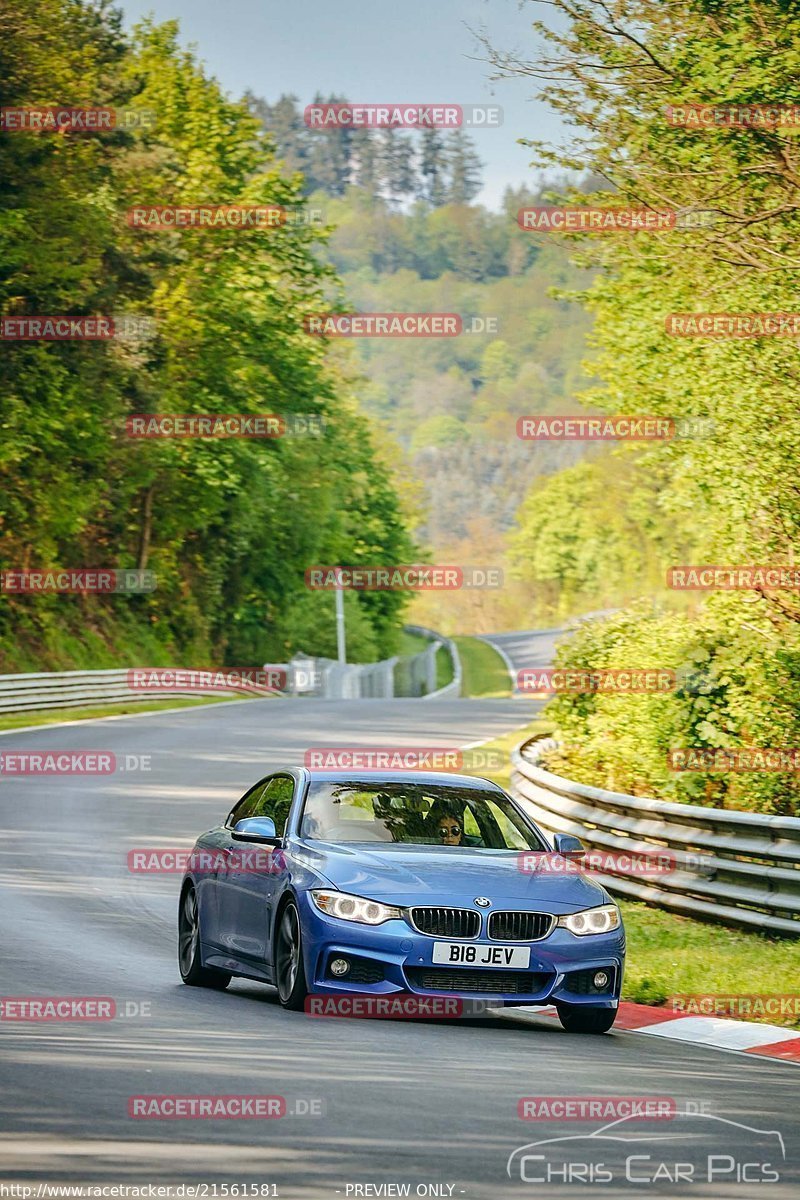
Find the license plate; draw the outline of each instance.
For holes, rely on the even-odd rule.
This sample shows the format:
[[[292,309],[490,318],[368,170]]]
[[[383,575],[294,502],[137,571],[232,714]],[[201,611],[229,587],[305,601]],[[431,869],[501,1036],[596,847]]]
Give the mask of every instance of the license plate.
[[[437,964],[524,969],[528,968],[530,959],[530,948],[522,946],[507,946],[492,944],[474,944],[435,942],[433,946],[433,963]]]

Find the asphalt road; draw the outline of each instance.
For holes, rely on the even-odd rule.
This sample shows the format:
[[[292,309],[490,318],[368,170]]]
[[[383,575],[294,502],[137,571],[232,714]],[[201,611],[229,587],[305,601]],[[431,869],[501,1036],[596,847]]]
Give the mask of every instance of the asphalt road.
[[[464,745],[520,725],[528,714],[519,702],[443,701],[335,702],[263,700],[33,731],[0,737],[0,750],[111,750],[127,768],[107,777],[0,777],[1,996],[108,996],[139,1013],[104,1023],[0,1022],[0,1180],[97,1184],[217,1184],[276,1184],[278,1196],[300,1200],[401,1194],[478,1197],[586,1194],[586,1185],[523,1183],[506,1174],[508,1155],[528,1142],[591,1132],[603,1123],[525,1122],[517,1116],[518,1101],[525,1096],[668,1096],[713,1113],[713,1153],[730,1155],[729,1177],[766,1156],[781,1175],[778,1183],[624,1185],[615,1170],[613,1183],[595,1183],[599,1195],[797,1196],[800,1183],[800,1076],[793,1066],[621,1032],[593,1038],[567,1034],[547,1018],[524,1012],[462,1022],[318,1019],[281,1010],[271,987],[236,981],[222,994],[182,986],[175,962],[175,913],[179,876],[131,876],[125,863],[128,850],[142,846],[191,845],[259,775],[282,763],[298,763],[309,744]],[[127,1115],[131,1094],[284,1095],[291,1114],[276,1120],[134,1120]],[[658,1161],[685,1161],[708,1134],[708,1120],[640,1125],[636,1152]],[[618,1153],[619,1145],[580,1142],[575,1152],[591,1164]],[[785,1163],[774,1138],[746,1132],[739,1124],[782,1134]],[[305,1116],[300,1102],[313,1102],[323,1115]],[[150,756],[148,771],[124,756]]]
[[[516,686],[517,671],[526,668],[553,666],[554,637],[565,634],[566,630],[530,630],[501,634],[483,635],[482,639],[494,647],[505,660],[513,685]]]
[[[493,646],[505,660],[513,685],[516,686],[517,671],[528,668],[540,668],[552,666],[556,643],[566,637],[576,625],[592,619],[609,615],[616,610],[606,609],[585,614],[569,625],[562,628],[550,629],[536,629],[495,634],[481,635],[481,639]]]

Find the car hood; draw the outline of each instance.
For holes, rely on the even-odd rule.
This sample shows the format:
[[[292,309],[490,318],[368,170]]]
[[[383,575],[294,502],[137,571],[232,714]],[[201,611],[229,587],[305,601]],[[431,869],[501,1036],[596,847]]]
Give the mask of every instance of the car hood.
[[[472,906],[476,897],[485,896],[496,907],[501,904],[543,909],[558,914],[598,905],[609,899],[605,890],[582,873],[551,871],[528,872],[520,869],[520,856],[503,851],[440,848],[435,846],[376,849],[335,845],[316,841],[303,843],[301,855],[304,861],[327,879],[337,889],[402,906],[431,904]]]

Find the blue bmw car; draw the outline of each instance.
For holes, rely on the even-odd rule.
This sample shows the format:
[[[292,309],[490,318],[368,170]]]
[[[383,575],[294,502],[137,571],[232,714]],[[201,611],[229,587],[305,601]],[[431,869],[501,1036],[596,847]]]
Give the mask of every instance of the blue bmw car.
[[[557,834],[552,845],[516,801],[492,781],[472,777],[413,771],[346,773],[291,768],[272,773],[246,792],[222,824],[199,837],[182,882],[179,907],[179,967],[186,984],[223,989],[235,975],[275,985],[284,1008],[302,1009],[308,996],[451,996],[515,1005],[555,1005],[563,1026],[569,1031],[603,1033],[612,1026],[618,1009],[626,942],[619,910],[604,889],[575,867],[584,852],[578,838]]]

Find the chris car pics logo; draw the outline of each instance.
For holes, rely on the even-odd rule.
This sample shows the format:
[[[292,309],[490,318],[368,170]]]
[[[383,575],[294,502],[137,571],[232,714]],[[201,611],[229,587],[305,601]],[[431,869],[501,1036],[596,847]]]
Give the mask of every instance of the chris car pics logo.
[[[757,1189],[759,1185],[780,1182],[786,1157],[783,1135],[777,1129],[759,1128],[706,1112],[707,1102],[686,1101],[664,1121],[658,1123],[636,1111],[585,1133],[539,1139],[515,1149],[507,1160],[507,1175],[515,1181],[552,1188],[616,1184],[625,1195],[640,1196],[642,1188],[671,1186],[670,1195],[691,1191],[691,1185],[706,1185],[701,1194],[712,1194],[705,1188],[713,1184],[715,1195],[751,1197],[755,1192],[725,1190],[740,1184]]]

